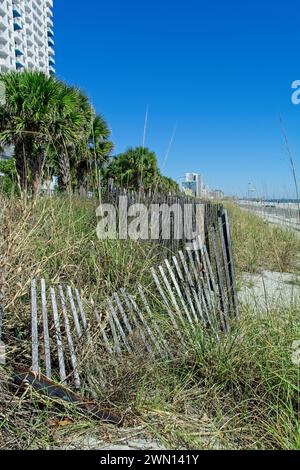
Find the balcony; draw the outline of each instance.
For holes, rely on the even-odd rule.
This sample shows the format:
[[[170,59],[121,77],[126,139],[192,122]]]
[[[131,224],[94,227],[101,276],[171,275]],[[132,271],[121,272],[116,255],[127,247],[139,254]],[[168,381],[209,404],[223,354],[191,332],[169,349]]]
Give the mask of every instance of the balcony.
[[[13,18],[20,18],[22,16],[19,10],[19,7],[17,5],[13,4]]]
[[[55,54],[55,53],[54,49],[50,46],[48,48],[49,55],[54,56]]]
[[[18,70],[22,70],[24,68],[24,64],[22,60],[19,58],[17,58],[16,61],[16,69]]]
[[[54,66],[55,64],[55,59],[53,57],[49,57],[49,65]]]
[[[53,38],[51,37],[49,37],[48,40],[48,46],[50,47],[54,46],[55,42]]]
[[[24,55],[24,54],[21,49],[17,48],[15,50],[15,55],[16,57],[20,57]]]
[[[53,6],[53,0],[46,0],[46,5],[50,8],[54,7]]]
[[[15,31],[19,31],[23,29],[23,27],[20,21],[16,19],[14,19],[14,24],[13,22],[14,30]]]
[[[49,71],[50,75],[55,75],[55,71],[56,72],[54,67],[53,66],[49,66]]]
[[[54,34],[54,32],[52,28],[48,28],[48,37],[53,38]]]
[[[48,17],[46,21],[46,22],[48,29],[52,29],[53,27],[53,21]]]

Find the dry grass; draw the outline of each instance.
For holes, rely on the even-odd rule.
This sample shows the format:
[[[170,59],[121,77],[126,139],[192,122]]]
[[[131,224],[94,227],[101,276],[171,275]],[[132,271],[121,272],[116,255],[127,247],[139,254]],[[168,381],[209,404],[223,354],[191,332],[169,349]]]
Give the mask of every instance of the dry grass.
[[[263,317],[248,309],[243,312],[229,335],[219,344],[207,333],[199,344],[185,354],[179,351],[172,360],[152,362],[143,355],[106,363],[106,375],[110,379],[105,391],[100,387],[101,379],[93,354],[85,367],[90,371],[99,403],[109,406],[124,416],[125,426],[142,426],[143,432],[158,440],[168,448],[296,449],[300,449],[299,408],[299,368],[291,363],[291,343],[300,337],[300,307],[269,312]],[[95,232],[96,222],[93,201],[58,198],[25,205],[21,201],[2,199],[0,255],[3,268],[2,280],[7,292],[5,327],[9,337],[18,345],[18,359],[29,352],[22,341],[31,335],[28,329],[30,312],[28,291],[31,275],[42,275],[52,282],[68,280],[99,300],[116,288],[140,283],[148,287],[148,267],[157,263],[160,255],[153,248],[143,244],[113,241],[105,242],[97,240]],[[119,432],[113,428],[93,421],[79,414],[76,409],[56,404],[29,391],[21,392],[9,386],[10,368],[0,368],[0,447],[19,449],[62,447],[66,437],[96,433],[100,440],[114,439]],[[256,217],[232,208],[231,213],[235,253],[239,270],[255,271],[262,268],[293,269],[293,258],[299,247],[290,233],[270,229]],[[154,314],[161,315],[157,308]]]
[[[263,318],[248,310],[243,311],[230,337],[217,344],[209,338],[200,346],[195,344],[194,350],[185,355],[175,356],[174,360],[153,363],[141,358],[124,357],[111,370],[110,385],[106,392],[98,388],[98,400],[104,405],[113,405],[114,410],[124,415],[124,425],[133,429],[141,427],[145,436],[149,436],[171,449],[300,449],[299,402],[299,368],[291,363],[292,342],[300,336],[299,308],[273,311]],[[33,393],[15,394],[7,388],[7,377],[1,377],[0,428],[2,448],[51,448],[64,446],[72,434],[76,443],[81,434],[87,436],[96,435],[99,441],[116,440],[119,431],[110,426],[101,424],[82,416],[74,408],[58,405]],[[95,371],[92,379],[99,383],[100,378]]]
[[[281,272],[298,272],[299,266],[300,241],[292,230],[271,226],[263,220],[257,216],[240,208],[236,205],[228,205],[231,222],[234,253],[236,267],[239,272],[247,272],[254,273],[263,270],[271,270]]]

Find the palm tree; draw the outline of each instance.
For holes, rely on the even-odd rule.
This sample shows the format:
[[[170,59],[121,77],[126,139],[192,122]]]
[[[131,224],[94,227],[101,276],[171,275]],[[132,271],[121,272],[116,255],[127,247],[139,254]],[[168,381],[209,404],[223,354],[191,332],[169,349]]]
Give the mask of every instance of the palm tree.
[[[71,191],[71,179],[72,169],[75,169],[81,158],[88,153],[88,143],[92,117],[92,109],[86,96],[76,88],[71,87],[59,82],[59,92],[57,104],[53,121],[51,126],[52,144],[52,155],[55,155],[54,162],[56,169],[58,172],[60,189],[64,191]]]
[[[36,194],[39,189],[41,181],[41,176],[44,163],[45,153],[45,146],[49,138],[49,129],[56,103],[58,84],[53,77],[49,77],[41,72],[33,72],[27,71],[23,73],[11,72],[0,77],[5,84],[6,94],[6,101],[0,108],[0,142],[4,145],[14,145],[17,171],[20,185],[22,190],[27,189],[28,170],[31,170],[32,186],[33,190]]]
[[[127,188],[141,191],[143,189],[149,189],[154,187],[159,175],[159,172],[157,164],[157,158],[154,152],[151,152],[148,148],[140,147],[130,148],[125,152],[113,158],[107,170],[108,177],[113,178],[116,184]]]
[[[89,140],[90,160],[93,164],[95,171],[96,180],[98,188],[98,191],[100,191],[101,183],[101,175],[103,171],[104,164],[108,162],[109,157],[112,152],[114,147],[113,143],[109,139],[110,135],[110,131],[108,126],[106,122],[102,116],[98,115],[94,116]]]
[[[110,134],[106,123],[101,117],[96,117],[88,98],[79,90],[40,72],[26,71],[22,73],[13,72],[0,76],[4,83],[6,92],[6,102],[0,106],[0,145],[14,145],[17,171],[20,184],[22,190],[27,189],[27,182],[31,176],[33,194],[38,194],[41,186],[44,168],[47,161],[47,170],[58,175],[61,190],[71,191],[72,176],[82,182],[82,169],[86,174],[88,162],[90,162],[92,152],[97,161],[111,152],[112,146],[108,140]]]

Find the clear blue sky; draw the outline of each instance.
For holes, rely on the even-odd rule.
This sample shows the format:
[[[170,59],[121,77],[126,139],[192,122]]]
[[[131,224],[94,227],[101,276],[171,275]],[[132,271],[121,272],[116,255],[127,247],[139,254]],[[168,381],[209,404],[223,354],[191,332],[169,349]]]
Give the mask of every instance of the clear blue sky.
[[[300,106],[291,104],[291,83],[300,78],[300,11],[299,0],[270,1],[194,0],[54,0],[54,14],[57,76],[82,88],[90,97],[97,111],[103,114],[110,126],[117,153],[129,146],[141,145],[146,109],[149,108],[146,144],[157,153],[161,169],[167,175],[176,179],[186,172],[198,172],[203,174],[210,188],[222,188],[228,193],[246,194],[249,181],[255,185],[259,194],[274,196],[293,196],[293,189],[291,175],[279,123],[279,115],[283,116],[293,155],[300,170]],[[174,130],[175,135],[166,164],[162,165]]]

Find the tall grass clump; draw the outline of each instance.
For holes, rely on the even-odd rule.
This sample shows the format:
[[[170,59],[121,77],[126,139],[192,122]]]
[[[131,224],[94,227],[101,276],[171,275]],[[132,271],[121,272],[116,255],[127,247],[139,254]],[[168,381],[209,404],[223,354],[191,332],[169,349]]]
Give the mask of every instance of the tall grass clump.
[[[236,205],[230,204],[228,207],[230,217],[233,242],[233,250],[236,267],[239,273],[244,272],[256,273],[262,270],[271,270],[281,272],[297,272],[299,265],[300,240],[294,232],[288,229],[272,226],[259,217],[247,211],[240,208]]]

